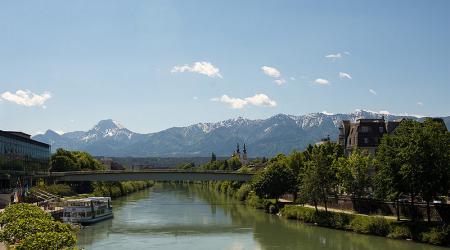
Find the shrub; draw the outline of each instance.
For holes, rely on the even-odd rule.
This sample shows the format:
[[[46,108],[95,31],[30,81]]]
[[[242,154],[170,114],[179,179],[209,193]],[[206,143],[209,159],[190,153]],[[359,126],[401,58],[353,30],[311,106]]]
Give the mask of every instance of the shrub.
[[[387,236],[387,237],[395,239],[412,239],[412,233],[409,227],[405,225],[394,225],[391,227],[391,231]]]
[[[272,203],[271,201],[267,199],[263,199],[259,197],[254,193],[250,193],[248,196],[247,201],[247,205],[259,209],[263,209],[267,211],[268,211],[269,207]]]
[[[15,204],[8,206],[0,216],[0,220],[3,226],[2,230],[0,232],[0,240],[10,245],[15,245],[16,249],[57,249],[70,248],[74,246],[76,242],[76,237],[74,233],[74,229],[68,225],[60,222],[54,221],[50,214],[44,212],[38,207],[34,205],[21,203],[23,204]]]
[[[77,194],[72,190],[73,189],[69,186],[64,184],[52,184],[54,185],[44,186],[40,186],[39,188],[45,191],[53,194],[59,196],[72,196]]]
[[[448,245],[450,242],[450,230],[448,226],[444,226],[440,227],[435,227],[430,230],[430,231],[422,233],[422,241],[425,242],[436,245]]]
[[[33,235],[27,237],[17,245],[15,249],[20,250],[27,250],[31,249],[36,250],[45,250],[49,249],[53,250],[71,248],[76,244],[76,239],[74,234],[65,232],[63,233],[51,232],[40,232]]]
[[[0,225],[4,225],[15,221],[19,219],[38,218],[42,218],[51,220],[52,219],[51,215],[45,212],[41,209],[35,205],[23,203],[19,203],[21,204],[15,204],[7,206],[5,210],[1,213],[0,218]]]
[[[305,207],[297,206],[287,206],[282,209],[281,215],[289,219],[295,219],[300,220],[307,223],[315,223],[321,226],[334,228],[341,229],[347,229],[348,225],[353,217],[353,215],[344,213],[329,212],[323,211],[317,211],[314,209]]]
[[[391,229],[389,223],[385,218],[381,217],[373,217],[357,215],[351,222],[350,224],[350,228],[354,231],[359,233],[370,234],[381,236],[387,236]]]
[[[236,198],[241,201],[245,201],[249,194],[251,190],[251,185],[249,184],[244,184],[237,190],[236,194]]]
[[[17,243],[26,238],[39,232],[56,232],[60,233],[64,232],[71,233],[72,229],[68,225],[45,218],[28,218],[26,219],[19,219],[13,222],[6,224],[0,234],[2,241],[3,241],[9,244],[13,244]]]

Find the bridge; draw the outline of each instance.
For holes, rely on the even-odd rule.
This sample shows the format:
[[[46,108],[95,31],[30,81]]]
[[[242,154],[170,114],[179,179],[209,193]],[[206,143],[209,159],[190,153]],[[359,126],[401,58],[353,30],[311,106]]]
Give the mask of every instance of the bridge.
[[[159,169],[157,170],[141,170],[137,171],[125,170],[91,171],[56,172],[53,172],[46,176],[51,178],[56,181],[122,181],[143,180],[166,181],[234,181],[245,182],[250,181],[254,174],[252,173],[245,173],[226,171],[208,170],[200,171],[178,170],[172,170],[174,169],[166,170]]]

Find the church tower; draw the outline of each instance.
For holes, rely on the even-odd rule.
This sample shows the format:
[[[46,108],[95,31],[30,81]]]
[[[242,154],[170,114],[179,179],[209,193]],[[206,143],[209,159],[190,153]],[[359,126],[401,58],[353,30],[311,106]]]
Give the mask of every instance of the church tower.
[[[238,142],[237,145],[235,156],[237,156],[237,157],[240,161],[241,157],[240,152],[240,147]]]
[[[243,155],[241,161],[241,162],[243,165],[247,165],[248,161],[247,155],[247,151],[245,143],[244,142],[243,151]]]

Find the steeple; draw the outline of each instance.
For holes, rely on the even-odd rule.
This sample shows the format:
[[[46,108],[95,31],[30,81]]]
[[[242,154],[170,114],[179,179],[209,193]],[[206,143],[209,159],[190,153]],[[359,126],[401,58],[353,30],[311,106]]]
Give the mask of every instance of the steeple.
[[[236,152],[238,154],[240,154],[240,150],[239,143],[237,143],[237,147]]]
[[[247,165],[248,164],[247,153],[246,145],[244,142],[243,153],[242,157],[241,162],[243,165]]]

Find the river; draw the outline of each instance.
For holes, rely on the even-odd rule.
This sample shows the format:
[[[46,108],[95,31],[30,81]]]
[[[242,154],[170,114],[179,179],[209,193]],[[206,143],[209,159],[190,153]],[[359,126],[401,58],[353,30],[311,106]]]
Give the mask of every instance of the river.
[[[411,242],[364,235],[307,225],[294,221],[286,220],[240,204],[235,200],[202,188],[197,185],[182,185],[157,183],[154,187],[114,200],[114,219],[101,222],[81,229],[78,235],[78,247],[86,249],[130,249],[134,250],[143,249],[198,249],[300,249],[304,250],[312,249],[371,250],[381,250],[395,249],[420,250],[445,249],[439,247]]]

